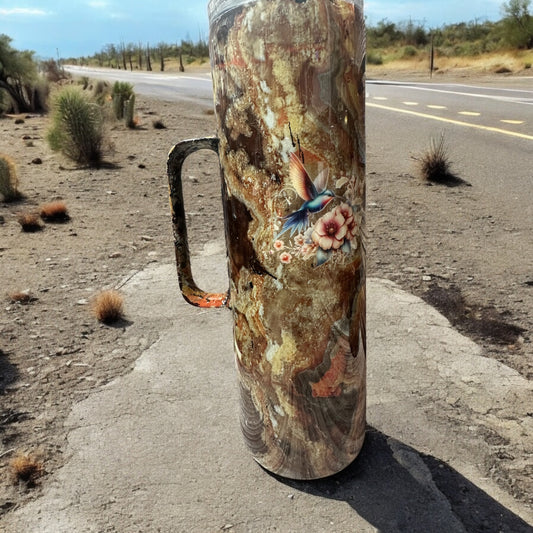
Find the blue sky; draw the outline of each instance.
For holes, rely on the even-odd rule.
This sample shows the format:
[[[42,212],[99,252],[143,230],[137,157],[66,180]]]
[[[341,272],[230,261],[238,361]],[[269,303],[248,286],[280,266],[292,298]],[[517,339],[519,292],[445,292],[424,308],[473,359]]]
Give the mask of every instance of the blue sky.
[[[12,46],[18,49],[34,50],[38,57],[57,57],[58,52],[61,57],[75,57],[92,54],[101,50],[107,43],[139,43],[155,45],[160,42],[173,43],[189,38],[196,42],[200,36],[206,38],[208,33],[207,0],[0,0],[0,32],[8,35],[13,39]],[[384,18],[396,23],[411,19],[428,27],[438,27],[444,24],[479,19],[497,20],[501,18],[501,6],[504,0],[414,0],[403,2],[388,0],[368,0],[365,4],[365,14],[369,23],[375,24]]]

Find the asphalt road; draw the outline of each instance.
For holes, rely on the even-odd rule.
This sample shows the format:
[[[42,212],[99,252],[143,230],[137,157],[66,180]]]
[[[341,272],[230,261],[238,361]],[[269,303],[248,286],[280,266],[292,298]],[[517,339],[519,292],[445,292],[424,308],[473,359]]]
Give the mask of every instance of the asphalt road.
[[[533,88],[533,80],[517,78],[514,87],[476,86],[459,84],[380,82],[375,81],[367,83],[367,142],[369,155],[379,157],[386,153],[391,169],[400,173],[413,171],[412,157],[417,157],[429,144],[431,139],[444,135],[453,171],[460,177],[478,188],[508,224],[525,233],[531,232],[533,189],[533,90],[526,89],[528,82]]]
[[[207,105],[212,106],[212,82],[209,73],[202,73],[193,75],[168,73],[127,71],[123,70],[72,66],[65,66],[65,70],[76,76],[87,76],[93,79],[102,79],[110,81],[124,81],[134,84],[135,90],[138,94],[165,100],[193,100],[203,102]]]
[[[518,231],[530,233],[533,214],[533,78],[504,77],[481,84],[454,84],[435,81],[423,83],[371,80],[367,81],[367,144],[370,157],[368,170],[372,172],[373,156],[380,158],[380,167],[385,153],[391,170],[401,173],[414,171],[412,157],[419,155],[429,144],[431,139],[444,135],[450,159],[458,176],[479,187],[498,211],[503,220]],[[212,107],[212,84],[209,72],[190,74],[156,73],[77,67],[66,67],[73,75],[85,75],[92,78],[127,81],[134,84],[137,93],[168,100],[194,99]]]

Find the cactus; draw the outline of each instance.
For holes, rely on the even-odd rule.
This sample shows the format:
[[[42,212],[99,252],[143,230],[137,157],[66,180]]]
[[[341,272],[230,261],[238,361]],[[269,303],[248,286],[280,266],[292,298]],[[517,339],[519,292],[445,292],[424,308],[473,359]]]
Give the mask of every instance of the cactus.
[[[113,112],[116,119],[120,120],[123,118],[124,114],[124,102],[122,98],[119,94],[113,94],[112,98]]]
[[[104,138],[104,119],[101,107],[92,100],[88,94],[76,86],[66,87],[57,94],[53,103],[52,126],[47,135],[47,139],[52,149],[59,151],[76,162],[96,166],[101,162]]]
[[[18,180],[15,162],[8,156],[0,154],[0,195],[3,196],[4,201],[12,201],[21,197],[21,195],[17,188],[18,186]]]
[[[113,87],[113,108],[115,116],[118,120],[124,119],[125,104],[130,98],[133,94],[133,87],[131,83],[125,82],[116,81]]]
[[[132,129],[136,127],[136,122],[134,118],[135,95],[136,94],[132,94],[129,99],[125,103],[125,119],[127,127]]]

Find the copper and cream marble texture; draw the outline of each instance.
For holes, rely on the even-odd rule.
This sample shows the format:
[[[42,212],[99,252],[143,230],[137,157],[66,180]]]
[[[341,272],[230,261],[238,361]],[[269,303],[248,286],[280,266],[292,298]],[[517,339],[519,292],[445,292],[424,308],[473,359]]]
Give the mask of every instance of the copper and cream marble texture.
[[[350,464],[360,451],[365,433],[366,366],[364,213],[365,197],[364,67],[365,44],[362,5],[358,2],[342,0],[269,0],[247,1],[212,0],[210,4],[210,51],[218,132],[230,280],[228,304],[233,313],[236,362],[241,392],[241,423],[245,440],[255,459],[270,472],[294,479],[312,479],[330,476]]]

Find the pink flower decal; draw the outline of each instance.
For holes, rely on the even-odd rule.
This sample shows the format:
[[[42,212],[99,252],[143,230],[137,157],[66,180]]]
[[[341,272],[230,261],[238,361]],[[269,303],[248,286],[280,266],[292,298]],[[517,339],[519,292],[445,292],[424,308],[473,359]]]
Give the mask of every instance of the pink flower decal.
[[[335,210],[321,217],[316,224],[311,236],[312,240],[324,251],[334,250],[338,250],[344,243],[348,230],[345,219],[341,212],[337,208]]]
[[[307,259],[311,257],[315,254],[318,247],[316,243],[310,242],[312,243],[307,243],[302,246],[301,249],[301,253],[303,257]]]
[[[290,263],[292,258],[291,254],[290,254],[286,252],[282,252],[284,253],[280,254],[280,261],[285,264],[289,264]]]
[[[281,251],[284,247],[285,246],[283,241],[279,240],[276,240],[274,243],[274,249],[278,251]]]
[[[305,238],[304,235],[300,234],[296,236],[294,240],[295,245],[300,247],[304,246],[305,242]]]
[[[352,241],[356,237],[357,233],[357,224],[355,220],[353,211],[352,207],[345,203],[344,203],[336,208],[336,211],[342,215],[345,220],[345,224],[347,228],[346,239]]]

